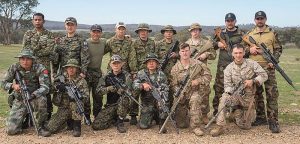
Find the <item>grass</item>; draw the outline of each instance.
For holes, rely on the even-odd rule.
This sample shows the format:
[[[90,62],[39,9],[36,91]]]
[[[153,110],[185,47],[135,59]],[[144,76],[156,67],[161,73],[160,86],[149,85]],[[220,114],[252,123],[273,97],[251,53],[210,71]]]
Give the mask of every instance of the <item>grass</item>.
[[[279,117],[280,123],[293,124],[300,124],[300,91],[294,91],[292,87],[288,85],[288,84],[279,73],[276,73],[278,85],[279,93],[280,93],[279,100]],[[299,53],[300,53],[300,49],[292,48],[284,49],[283,54],[280,59],[280,65],[287,74],[293,81],[296,88],[300,89],[300,74],[299,76],[300,68],[300,61],[295,60],[300,58]],[[15,57],[19,52],[21,48],[21,45],[4,46],[0,45],[0,80],[2,80],[5,72],[11,64],[17,61]],[[5,123],[5,117],[8,115],[9,109],[7,102],[7,93],[1,89],[0,92],[0,127],[3,127]],[[217,60],[209,61],[209,66],[211,70],[213,77],[211,84],[211,89],[214,82],[214,78],[216,73],[216,66]],[[107,63],[109,59],[109,55],[105,55],[103,59],[102,70],[106,73]],[[210,97],[210,102],[212,102],[213,97],[214,93],[213,88]],[[104,97],[104,102],[106,101],[106,97]]]

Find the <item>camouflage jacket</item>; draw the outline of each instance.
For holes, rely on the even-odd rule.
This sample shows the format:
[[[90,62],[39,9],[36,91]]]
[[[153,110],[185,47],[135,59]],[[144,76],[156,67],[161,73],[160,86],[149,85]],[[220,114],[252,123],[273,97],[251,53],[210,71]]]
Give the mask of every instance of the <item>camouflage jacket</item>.
[[[135,67],[137,71],[134,72],[136,72],[145,68],[145,65],[143,63],[145,59],[147,54],[152,53],[154,53],[158,55],[158,50],[155,46],[155,41],[149,38],[148,39],[146,42],[143,42],[140,38],[135,40],[134,40],[131,46],[131,51],[130,51],[132,58],[132,60],[136,60],[137,61],[136,66],[132,66]]]
[[[144,69],[138,72],[133,84],[133,88],[136,92],[141,94],[141,100],[142,104],[147,105],[151,105],[156,104],[156,100],[151,93],[151,91],[144,91],[142,88],[142,83],[146,83],[144,82],[151,83],[146,81],[145,76],[148,76],[153,83],[155,83],[156,84],[151,86],[154,86],[160,90],[161,89],[162,91],[162,88],[164,93],[167,97],[169,91],[169,87],[167,78],[165,74],[162,71],[158,70],[155,73],[151,74],[150,74],[148,70]]]
[[[89,59],[88,47],[87,42],[82,39],[78,34],[75,34],[74,37],[67,37],[67,35],[61,39],[58,45],[57,46],[56,51],[59,55],[59,61],[61,65],[62,66],[66,64],[69,59],[75,59],[80,63],[82,72],[85,73],[87,72],[87,68],[90,60]]]
[[[237,84],[242,80],[247,80],[254,79],[259,82],[260,85],[264,83],[268,78],[268,76],[265,70],[256,62],[250,59],[244,59],[244,62],[240,65],[235,64],[235,62],[230,63],[226,68],[224,71],[224,91],[228,93],[233,93],[233,87]]]
[[[173,89],[173,91],[179,90],[178,89],[181,83],[184,79],[187,74],[190,74],[191,76],[192,71],[196,70],[195,71],[193,75],[192,80],[196,80],[200,83],[199,84],[197,87],[193,88],[189,87],[186,91],[189,95],[190,96],[189,92],[196,91],[200,94],[201,93],[198,89],[204,86],[209,86],[210,82],[212,78],[211,73],[208,67],[203,63],[199,61],[194,59],[190,59],[190,64],[188,68],[186,70],[179,60],[172,68],[171,73],[172,77],[171,86]]]
[[[110,78],[115,78],[119,79],[119,80],[127,85],[131,92],[132,90],[132,81],[130,76],[131,76],[128,72],[124,71],[123,71],[116,75],[110,70],[104,77],[100,79],[96,90],[100,95],[104,95],[107,94],[107,104],[112,104],[117,103],[118,100],[120,96],[117,92],[108,92],[107,89],[108,86],[112,86],[113,84]]]
[[[57,59],[51,59],[49,58],[54,58],[56,54],[55,53],[54,48],[55,42],[53,34],[49,31],[43,28],[42,32],[37,32],[37,30],[35,29],[26,31],[23,38],[23,49],[28,48],[26,49],[31,49],[36,57],[36,62],[39,63],[43,64],[48,70],[50,69],[49,65],[50,65],[49,61],[54,61]]]
[[[16,64],[11,65],[7,71],[2,82],[1,88],[2,87],[5,91],[6,89],[9,93],[13,92],[12,94],[18,97],[20,96],[19,93],[14,91],[12,87],[15,77],[16,71],[19,71],[21,79],[24,79],[26,87],[27,85],[29,92],[29,93],[34,95],[37,97],[44,96],[48,93],[50,88],[49,89],[50,82],[48,74],[48,70],[41,64],[33,64],[31,69],[30,71],[26,71],[24,68],[23,69],[19,63],[14,63]]]
[[[115,36],[114,36],[108,40],[107,41],[107,46],[110,53],[110,56],[115,55],[120,55],[123,60],[125,63],[122,69],[128,72],[135,71],[137,71],[136,67],[137,63],[136,62],[135,55],[131,55],[131,48],[132,42],[131,38],[125,36],[125,38],[124,40],[120,40]],[[108,64],[108,69],[110,69],[109,65]]]

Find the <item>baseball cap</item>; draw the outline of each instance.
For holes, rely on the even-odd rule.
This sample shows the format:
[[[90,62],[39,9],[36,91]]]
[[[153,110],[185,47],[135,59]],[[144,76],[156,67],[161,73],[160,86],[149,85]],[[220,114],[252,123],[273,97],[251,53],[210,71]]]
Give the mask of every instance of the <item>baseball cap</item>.
[[[126,28],[126,26],[124,22],[118,22],[115,27],[116,28],[122,27]]]
[[[77,25],[77,21],[76,18],[72,17],[68,17],[67,19],[66,17],[65,23],[67,24],[68,23],[72,23]]]
[[[266,18],[266,13],[263,11],[259,11],[255,13],[255,19],[258,18]]]
[[[102,32],[102,27],[100,25],[96,24],[95,24],[91,26],[90,30],[93,31],[95,30],[98,31]]]

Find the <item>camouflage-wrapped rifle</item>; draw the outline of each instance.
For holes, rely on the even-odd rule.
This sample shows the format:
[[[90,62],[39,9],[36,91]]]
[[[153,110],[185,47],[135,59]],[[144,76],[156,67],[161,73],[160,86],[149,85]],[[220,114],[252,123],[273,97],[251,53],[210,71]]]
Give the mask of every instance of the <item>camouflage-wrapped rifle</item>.
[[[231,53],[233,46],[232,42],[231,42],[229,37],[228,34],[226,34],[222,33],[222,31],[221,27],[216,27],[218,28],[214,29],[215,33],[215,35],[224,46],[225,50],[227,51],[228,55],[231,55]]]
[[[175,43],[168,51],[164,56],[162,59],[160,66],[160,68],[163,72],[166,67],[171,57],[171,53],[176,51],[176,48],[178,48],[179,42],[180,41],[176,41]]]

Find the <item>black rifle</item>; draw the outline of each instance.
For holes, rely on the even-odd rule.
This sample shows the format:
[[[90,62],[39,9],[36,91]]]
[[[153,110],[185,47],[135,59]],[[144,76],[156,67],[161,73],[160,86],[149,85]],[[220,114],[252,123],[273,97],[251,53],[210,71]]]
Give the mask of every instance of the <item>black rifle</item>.
[[[132,93],[127,85],[123,82],[117,78],[116,77],[112,77],[108,76],[109,79],[112,84],[115,88],[119,90],[120,89],[124,90],[123,91],[122,95],[123,95],[129,98],[139,105],[142,109],[144,107],[134,98]]]
[[[16,72],[16,80],[17,82],[20,86],[21,93],[24,104],[25,104],[29,114],[30,114],[30,119],[32,120],[34,128],[35,128],[37,135],[39,135],[39,133],[36,123],[33,113],[32,107],[29,101],[29,98],[30,96],[28,88],[25,83],[24,79],[21,79],[20,74],[17,70]]]
[[[295,86],[293,85],[292,81],[284,71],[279,65],[279,61],[275,58],[267,47],[264,43],[258,44],[257,43],[250,35],[249,37],[249,41],[254,44],[258,46],[262,49],[263,53],[262,54],[265,59],[270,63],[272,63],[275,68],[283,77],[289,84],[290,85],[295,89],[293,90],[297,90]]]
[[[85,121],[87,125],[90,125],[91,123],[87,118],[84,113],[84,110],[83,105],[82,105],[80,100],[84,98],[83,97],[79,89],[75,84],[74,81],[70,80],[70,84],[69,85],[65,85],[66,91],[67,89],[67,93],[69,96],[71,100],[72,98],[75,102],[77,106],[77,113],[78,113],[83,116]],[[65,77],[63,75],[59,75],[58,78],[60,82],[65,84]]]
[[[147,82],[147,83],[151,85],[151,93],[153,97],[157,100],[159,108],[165,113],[168,113],[166,114],[170,115],[170,111],[168,106],[166,104],[167,99],[168,101],[168,96],[163,92],[163,88],[156,82],[156,83],[153,82],[146,73],[145,71],[145,74],[143,78],[141,78]],[[172,117],[169,117],[169,118],[171,121],[173,126],[176,130],[176,131],[179,135],[179,129],[177,128],[175,120],[174,121]],[[162,126],[159,132],[160,134],[163,130],[163,127]]]
[[[179,43],[179,41],[176,41],[175,43],[168,51],[163,57],[160,65],[160,68],[163,72],[166,67],[170,59],[172,51],[173,52],[175,52],[177,47],[178,47]]]

